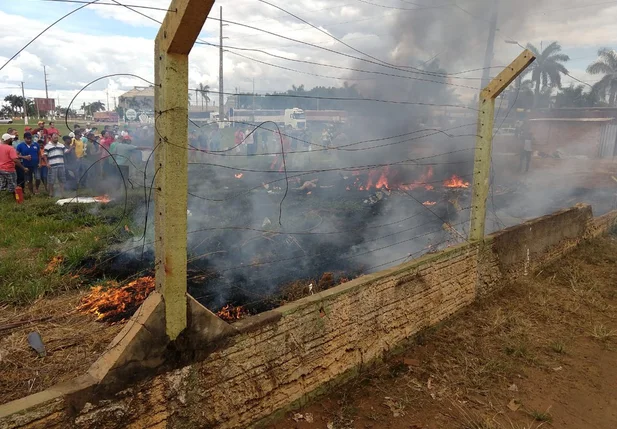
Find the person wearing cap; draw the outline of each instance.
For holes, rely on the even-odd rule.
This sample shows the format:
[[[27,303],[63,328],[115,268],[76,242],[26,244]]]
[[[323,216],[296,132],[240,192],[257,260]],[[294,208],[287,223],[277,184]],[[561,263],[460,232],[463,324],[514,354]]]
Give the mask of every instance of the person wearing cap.
[[[53,134],[50,142],[45,145],[44,151],[48,166],[48,187],[50,196],[55,197],[54,186],[58,183],[61,195],[64,190],[64,184],[66,180],[65,167],[65,153],[68,151],[64,145],[59,142],[59,134]]]
[[[40,148],[38,143],[33,141],[33,137],[31,132],[24,132],[24,141],[19,144],[16,149],[18,156],[21,160],[23,166],[27,168],[28,172],[24,174],[24,182],[28,184],[29,191],[33,194],[38,194],[40,185],[40,172],[38,167],[39,165],[39,154]],[[24,183],[18,183],[18,184],[23,187]]]
[[[19,170],[25,173],[27,170],[21,163],[15,148],[11,147],[14,139],[12,134],[6,133],[2,135],[2,141],[0,145],[0,191],[7,191],[14,194],[17,183],[17,176],[16,171]]]
[[[38,133],[41,138],[47,142],[50,136],[47,129],[45,127],[45,122],[43,121],[38,121],[37,126],[37,127],[34,131]]]

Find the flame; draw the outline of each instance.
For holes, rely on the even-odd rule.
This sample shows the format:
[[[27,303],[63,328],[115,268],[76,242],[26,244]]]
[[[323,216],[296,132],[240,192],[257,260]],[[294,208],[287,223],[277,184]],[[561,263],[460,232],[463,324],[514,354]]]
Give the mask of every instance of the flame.
[[[433,167],[429,166],[427,170],[419,179],[419,180],[410,184],[403,185],[402,184],[400,188],[404,190],[414,190],[423,187],[427,190],[432,190],[435,188],[428,183],[433,176]]]
[[[466,182],[461,178],[453,174],[451,178],[445,181],[444,182],[444,187],[451,188],[469,188],[470,184],[469,182]]]
[[[94,197],[95,200],[100,203],[109,203],[111,200],[111,198],[107,195],[106,194],[98,197]]]
[[[243,173],[236,173],[238,174],[234,174],[235,178],[237,179],[241,179],[243,177]]]
[[[51,261],[49,262],[44,271],[45,274],[49,274],[55,272],[57,269],[62,263],[64,259],[62,255],[58,255],[53,257]]]
[[[92,288],[90,293],[83,298],[78,306],[77,310],[83,313],[96,315],[96,320],[114,323],[128,319],[137,309],[155,288],[155,281],[154,277],[146,276],[133,281],[123,286],[117,287],[116,283],[111,283],[106,289],[102,286],[96,286]]]
[[[231,304],[227,304],[229,305],[224,306],[221,310],[216,313],[218,317],[228,322],[232,322],[248,315],[248,311],[244,307],[240,306],[235,306]]]
[[[437,204],[437,202],[433,201],[425,201],[423,204],[424,206],[429,207],[433,206]]]

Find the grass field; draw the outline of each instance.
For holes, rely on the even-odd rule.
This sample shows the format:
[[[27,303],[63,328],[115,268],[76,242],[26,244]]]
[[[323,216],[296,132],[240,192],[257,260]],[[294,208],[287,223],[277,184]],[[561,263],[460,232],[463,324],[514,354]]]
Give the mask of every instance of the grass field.
[[[0,304],[10,304],[19,305],[28,304],[45,295],[50,295],[88,285],[91,281],[79,267],[88,258],[105,249],[109,243],[121,238],[126,232],[124,226],[130,224],[130,217],[123,216],[124,208],[124,200],[106,205],[81,205],[57,206],[55,201],[46,196],[38,196],[30,197],[21,205],[16,204],[12,195],[3,192],[0,197],[0,277]]]

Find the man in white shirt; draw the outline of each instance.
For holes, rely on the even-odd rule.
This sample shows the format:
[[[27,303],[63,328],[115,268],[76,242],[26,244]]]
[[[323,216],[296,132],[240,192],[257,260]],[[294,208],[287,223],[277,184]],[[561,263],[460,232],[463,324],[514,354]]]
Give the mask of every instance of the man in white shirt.
[[[65,154],[69,152],[65,145],[59,142],[59,135],[55,132],[52,136],[51,141],[44,146],[44,154],[47,160],[48,168],[48,177],[47,177],[50,196],[54,197],[54,185],[58,183],[61,197],[64,191],[64,184],[66,180],[65,165]]]

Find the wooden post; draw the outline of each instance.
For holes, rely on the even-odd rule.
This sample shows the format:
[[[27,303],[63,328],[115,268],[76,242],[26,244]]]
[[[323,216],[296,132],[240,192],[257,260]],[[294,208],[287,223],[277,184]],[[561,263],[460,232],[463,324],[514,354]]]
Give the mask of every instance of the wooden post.
[[[165,307],[166,335],[174,341],[187,325],[187,213],[188,155],[188,56],[205,22],[214,0],[173,0],[155,40],[155,169],[155,241],[156,285],[158,291],[162,294]]]
[[[486,214],[486,201],[488,196],[494,119],[495,99],[536,59],[531,51],[525,50],[507,67],[482,90],[480,94],[476,144],[475,151],[473,191],[471,214],[470,240],[480,240],[484,238]]]

